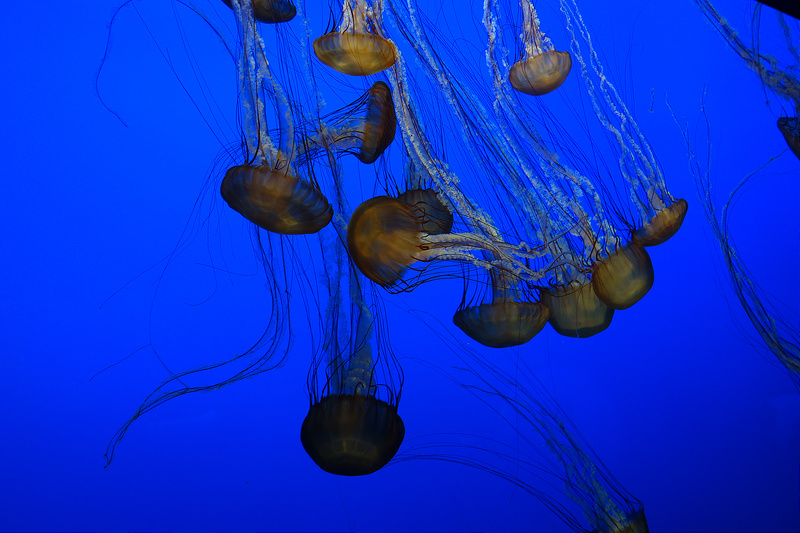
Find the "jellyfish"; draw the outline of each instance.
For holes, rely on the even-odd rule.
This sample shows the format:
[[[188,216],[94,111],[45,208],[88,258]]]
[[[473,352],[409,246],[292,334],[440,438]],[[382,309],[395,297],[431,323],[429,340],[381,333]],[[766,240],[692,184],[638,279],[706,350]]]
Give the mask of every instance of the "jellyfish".
[[[254,0],[252,3],[252,8],[255,20],[266,23],[278,23],[290,21],[296,16],[296,8],[291,0]],[[223,0],[223,2],[233,9],[233,0]]]
[[[524,57],[511,66],[508,76],[509,81],[514,89],[523,93],[538,96],[552,92],[562,84],[571,70],[572,60],[569,52],[563,52],[555,50],[553,44],[540,28],[538,17],[531,0],[520,0],[523,13],[523,28]]]
[[[376,81],[364,95],[334,116],[325,117],[321,122],[326,128],[317,134],[306,135],[305,142],[308,146],[307,150],[312,151],[316,149],[332,149],[337,153],[353,153],[363,164],[373,164],[394,141],[396,130],[396,119],[393,101],[390,89],[384,81]]]
[[[430,234],[422,230],[426,219],[426,213],[415,205],[405,203],[396,198],[388,196],[378,196],[365,201],[354,211],[348,224],[347,233],[348,248],[354,263],[366,277],[385,288],[405,290],[418,284],[420,280],[408,281],[403,277],[418,262],[425,264],[436,260],[461,261],[482,265],[486,268],[491,268],[491,263],[473,253],[483,250],[492,252],[496,256],[504,257],[517,266],[524,268],[523,264],[512,256],[537,257],[536,252],[529,249],[525,243],[511,244],[501,240],[495,241],[477,232]],[[536,272],[526,269],[527,273],[535,276]],[[417,277],[424,271],[424,266],[417,273]]]
[[[295,163],[298,153],[294,137],[293,104],[278,80],[273,76],[265,52],[265,45],[256,25],[251,3],[240,4],[238,0],[233,9],[237,16],[237,28],[240,34],[241,52],[236,62],[240,91],[241,114],[244,118],[243,130],[248,162],[228,169],[220,188],[221,195],[231,208],[256,225],[274,233],[290,235],[316,233],[332,220],[332,209],[313,177],[306,179],[298,177],[300,170]],[[269,130],[263,91],[272,96],[280,127],[277,144],[272,138]]]
[[[550,309],[540,302],[528,301],[526,297],[518,295],[515,287],[517,280],[500,266],[496,264],[494,269],[490,271],[492,298],[490,302],[477,305],[464,305],[453,315],[453,321],[464,333],[485,346],[496,348],[502,348],[521,345],[529,341],[544,328],[550,317]]]
[[[673,197],[667,186],[665,177],[649,143],[611,81],[606,74],[592,42],[591,35],[574,0],[561,0],[560,4],[566,28],[571,38],[572,57],[579,63],[581,77],[598,121],[617,149],[620,175],[628,190],[628,206],[620,205],[614,200],[614,195],[607,194],[604,201],[616,207],[611,212],[624,212],[630,208],[635,214],[620,224],[631,227],[633,240],[638,239],[641,246],[653,246],[664,243],[678,231],[686,215],[688,204],[685,200]],[[606,187],[609,191],[618,188],[613,184]]]
[[[402,383],[402,372],[388,344],[384,344],[376,308],[367,305],[360,287],[361,282],[349,262],[340,259],[337,265],[343,265],[350,271],[348,295],[344,298],[339,280],[332,280],[327,308],[327,332],[322,355],[314,358],[309,375],[310,408],[301,426],[301,442],[309,457],[323,470],[331,474],[354,476],[371,474],[384,466],[392,459],[402,443],[405,433],[405,426],[398,412]]]
[[[782,14],[778,13],[778,19],[788,52],[793,58],[793,62],[787,65],[782,65],[773,57],[761,53],[758,38],[758,24],[760,24],[762,4],[757,4],[755,8],[754,25],[755,42],[749,47],[735,30],[708,0],[694,0],[707,19],[722,37],[747,66],[756,73],[764,86],[780,98],[787,102],[790,108],[786,116],[779,117],[777,125],[792,152],[800,159],[800,135],[797,126],[800,109],[800,76],[798,72],[798,45],[794,40],[788,22]]]
[[[259,227],[278,234],[291,235],[316,233],[331,221],[333,212],[329,202],[314,185],[298,178],[285,170],[277,169],[272,170],[264,166],[238,165],[228,170],[221,186],[221,194],[230,207]]]
[[[316,39],[313,44],[316,56],[324,64],[342,73],[354,76],[364,76],[374,74],[390,68],[396,60],[395,47],[391,41],[382,36],[379,26],[374,23],[372,8],[366,0],[343,0],[342,11],[342,20],[337,30],[326,34]],[[380,10],[380,0],[376,3]]]

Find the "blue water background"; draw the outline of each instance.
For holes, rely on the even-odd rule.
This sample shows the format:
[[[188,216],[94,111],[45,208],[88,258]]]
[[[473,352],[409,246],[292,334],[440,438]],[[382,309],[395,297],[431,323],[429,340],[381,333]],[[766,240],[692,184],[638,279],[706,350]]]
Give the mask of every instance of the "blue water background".
[[[390,466],[367,478],[339,478],[324,473],[307,458],[299,442],[299,427],[309,405],[304,385],[310,359],[306,322],[297,320],[293,350],[284,368],[212,393],[183,397],[158,408],[132,426],[110,468],[103,469],[106,442],[166,373],[151,351],[145,349],[90,381],[95,373],[151,342],[172,369],[188,368],[243,352],[261,334],[265,276],[256,269],[247,225],[227,221],[208,239],[206,230],[164,270],[163,260],[199,218],[228,208],[204,196],[199,213],[192,209],[207,183],[219,183],[221,169],[214,166],[223,144],[236,141],[233,65],[206,26],[175,2],[142,2],[140,11],[125,10],[114,25],[111,51],[99,84],[102,97],[127,122],[127,127],[101,105],[93,86],[117,2],[105,0],[88,3],[49,3],[43,11],[21,1],[7,4],[0,19],[3,189],[0,300],[0,530],[564,531],[559,518],[513,484],[468,468],[436,461],[414,461]],[[651,531],[800,531],[798,480],[800,457],[798,391],[760,342],[739,305],[699,204],[684,142],[666,101],[688,129],[702,160],[709,145],[701,109],[704,92],[710,130],[712,183],[720,203],[740,179],[786,149],[775,122],[782,108],[709,25],[692,2],[588,1],[581,8],[607,69],[656,151],[674,196],[688,199],[690,211],[678,236],[651,251],[657,279],[651,292],[629,311],[618,312],[609,330],[588,340],[568,339],[548,329],[506,357],[523,359],[553,394],[618,481],[644,503]],[[461,283],[444,281],[388,300],[390,335],[407,377],[400,409],[407,428],[406,444],[436,433],[478,433],[515,443],[515,432],[484,405],[414,358],[428,359],[446,369],[458,362],[430,328],[456,332],[449,318],[460,299]],[[791,317],[798,309],[798,220],[800,161],[787,152],[756,177],[733,208],[730,230],[750,271]],[[750,3],[719,0],[718,7],[736,28],[747,29]],[[204,261],[215,246],[236,275],[220,276]],[[328,11],[310,13],[312,32],[324,32]],[[450,25],[469,29],[480,2]],[[185,60],[189,53],[204,76],[202,92]],[[421,309],[442,321],[425,324],[416,317]],[[175,35],[176,15],[186,34]],[[200,104],[196,108],[179,81]],[[429,5],[434,20],[440,3]]]

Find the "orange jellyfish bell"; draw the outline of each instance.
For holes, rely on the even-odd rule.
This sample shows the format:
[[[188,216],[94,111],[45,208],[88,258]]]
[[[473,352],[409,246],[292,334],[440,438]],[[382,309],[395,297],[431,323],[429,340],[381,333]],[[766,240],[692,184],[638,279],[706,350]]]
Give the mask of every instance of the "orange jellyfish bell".
[[[509,81],[514,89],[526,94],[539,96],[552,92],[562,84],[571,70],[572,62],[570,53],[550,50],[519,61],[512,66],[509,73]]]
[[[551,312],[549,323],[560,335],[583,338],[594,335],[606,329],[610,324],[615,310],[608,306],[598,298],[594,291],[592,282],[582,282],[574,281],[569,284],[541,290],[540,294],[541,302],[549,308]]]
[[[319,37],[313,43],[315,53],[319,60],[328,66],[342,73],[354,76],[365,76],[380,72],[392,66],[396,61],[395,46],[391,41],[374,33],[368,33],[368,20],[371,16],[371,10],[367,5],[366,0],[344,0],[342,22],[338,30]]]
[[[312,405],[301,427],[301,441],[307,453],[318,466],[329,473],[348,476],[366,475],[377,471],[388,463],[396,453],[403,440],[405,432],[403,421],[397,413],[397,407],[370,395],[358,394],[331,394]]]
[[[592,275],[592,283],[594,291],[598,298],[613,309],[627,309],[640,300],[652,287],[654,280],[654,272],[652,262],[645,248],[634,241],[628,245],[621,248],[595,264]]]
[[[296,6],[289,0],[251,0],[253,7],[253,14],[255,19],[261,22],[268,23],[277,23],[286,22],[294,18],[296,14]],[[226,4],[233,9],[232,0],[222,0]],[[238,0],[242,2],[247,0]]]
[[[221,194],[230,207],[258,226],[271,232],[288,235],[317,233],[332,220],[333,211],[328,201],[315,186],[288,173],[288,169],[275,170],[262,166],[238,165],[228,170],[221,185]]]
[[[390,196],[378,196],[363,202],[353,213],[348,226],[347,237],[348,248],[354,263],[367,278],[385,287],[392,285],[399,281],[404,271],[417,260],[415,255],[422,243],[421,238],[422,228],[414,212],[412,206]]]
[[[634,231],[632,240],[638,244],[645,247],[654,246],[664,243],[676,233],[680,228],[686,215],[688,208],[688,202],[684,199],[679,199],[670,206],[660,210],[652,219],[641,228]]]

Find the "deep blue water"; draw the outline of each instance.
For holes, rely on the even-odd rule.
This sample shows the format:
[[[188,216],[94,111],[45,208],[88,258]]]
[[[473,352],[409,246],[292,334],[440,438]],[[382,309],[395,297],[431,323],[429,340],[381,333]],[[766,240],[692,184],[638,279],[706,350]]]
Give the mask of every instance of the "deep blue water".
[[[143,349],[89,381],[98,371],[151,344],[171,369],[185,369],[245,351],[263,331],[265,280],[255,261],[249,228],[214,197],[224,169],[215,164],[224,145],[235,142],[235,69],[208,27],[177,2],[141,2],[117,16],[99,86],[102,97],[127,125],[104,108],[93,87],[117,2],[104,0],[90,5],[50,4],[44,12],[19,2],[6,6],[2,21],[3,225],[0,453],[0,530],[565,531],[559,518],[515,485],[476,470],[439,461],[407,461],[362,478],[341,478],[324,473],[304,454],[298,431],[309,404],[305,384],[310,359],[309,324],[302,316],[294,322],[294,344],[284,367],[211,393],[185,396],[154,410],[132,425],[109,468],[103,469],[106,442],[167,373],[151,349]],[[734,295],[716,243],[701,212],[683,138],[666,102],[688,127],[702,161],[711,142],[711,180],[720,203],[743,177],[786,149],[775,123],[782,105],[737,58],[689,0],[674,3],[589,1],[581,8],[608,71],[659,157],[672,193],[690,202],[684,226],[670,242],[650,250],[657,273],[653,290],[630,310],[617,313],[609,330],[589,339],[562,338],[548,327],[529,343],[503,355],[505,361],[523,360],[553,394],[616,480],[644,504],[651,531],[799,531],[800,436],[798,391],[757,337]],[[459,362],[432,329],[459,334],[449,319],[461,296],[461,283],[451,280],[385,299],[392,345],[406,373],[400,412],[406,424],[406,446],[438,434],[476,433],[515,444],[518,436],[493,411],[416,358],[446,369]],[[753,276],[794,321],[798,310],[798,160],[787,151],[753,179],[733,208],[730,231]],[[478,11],[420,1],[432,18],[469,35]],[[747,36],[750,4],[720,0],[717,7]],[[310,9],[309,22],[313,34],[325,31],[329,11]],[[766,52],[781,55],[780,40],[764,34]],[[704,100],[711,133],[707,138],[701,106]],[[373,192],[367,182],[360,186],[365,198]],[[422,311],[441,321],[418,319]]]

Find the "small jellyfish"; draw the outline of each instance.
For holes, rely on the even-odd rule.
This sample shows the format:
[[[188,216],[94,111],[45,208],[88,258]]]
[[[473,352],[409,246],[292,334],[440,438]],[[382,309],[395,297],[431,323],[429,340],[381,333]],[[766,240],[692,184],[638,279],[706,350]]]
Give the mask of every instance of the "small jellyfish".
[[[280,234],[291,235],[316,233],[328,224],[332,219],[333,211],[328,201],[313,184],[298,178],[285,170],[272,169],[262,166],[237,165],[228,170],[221,186],[221,194],[230,207],[258,226],[269,231]]]
[[[252,0],[252,6],[254,17],[258,21],[266,23],[277,23],[286,22],[294,18],[296,14],[296,8],[291,0]],[[222,0],[227,5],[233,9],[233,0]],[[236,0],[241,3],[245,0]]]
[[[652,287],[654,280],[654,272],[652,262],[645,248],[634,241],[597,262],[592,272],[592,283],[594,291],[598,298],[613,309],[627,309],[640,300]]]
[[[537,14],[530,0],[521,0],[524,30],[522,35],[525,49],[523,58],[512,65],[509,74],[509,81],[516,90],[526,94],[539,96],[552,92],[562,84],[571,70],[572,60],[569,52],[562,52],[555,50],[549,38],[541,31]]]
[[[569,284],[541,290],[540,295],[542,303],[550,309],[551,315],[549,322],[555,331],[564,336],[580,338],[590,337],[608,328],[613,318],[614,309],[605,304],[595,293],[592,281],[574,281]]]
[[[799,160],[800,158],[800,120],[796,117],[782,117],[778,119],[777,125],[783,135],[789,147]]]
[[[337,31],[328,33],[314,40],[313,45],[317,58],[326,65],[342,73],[354,76],[365,76],[380,72],[392,66],[396,60],[395,46],[391,41],[372,31],[378,29],[372,17],[372,9],[367,4],[367,0],[344,0],[342,21]]]
[[[455,313],[453,319],[453,323],[473,339],[488,347],[501,348],[516,346],[526,343],[542,330],[550,317],[550,310],[541,303],[525,301],[514,301],[513,276],[497,267],[491,273],[493,302],[472,306],[464,306]]]

